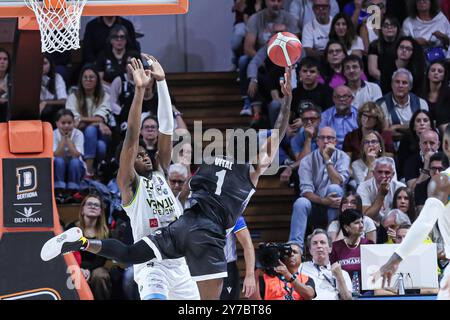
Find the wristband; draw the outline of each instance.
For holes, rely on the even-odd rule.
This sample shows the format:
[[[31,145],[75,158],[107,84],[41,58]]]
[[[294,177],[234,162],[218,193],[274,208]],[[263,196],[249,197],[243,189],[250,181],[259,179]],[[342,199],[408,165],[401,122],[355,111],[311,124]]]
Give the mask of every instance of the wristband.
[[[287,282],[292,283],[297,279],[297,274],[292,274],[291,277],[291,279]]]

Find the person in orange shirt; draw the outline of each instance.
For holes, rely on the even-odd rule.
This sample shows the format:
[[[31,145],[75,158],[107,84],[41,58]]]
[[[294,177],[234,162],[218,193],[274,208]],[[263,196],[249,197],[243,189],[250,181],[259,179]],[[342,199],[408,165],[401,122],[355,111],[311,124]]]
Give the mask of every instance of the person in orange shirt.
[[[264,286],[260,291],[264,295],[258,298],[265,300],[312,300],[316,295],[314,280],[303,274],[299,274],[299,267],[301,263],[301,248],[296,244],[290,243],[292,250],[291,255],[283,259],[283,261],[279,260],[279,265],[273,269],[275,274],[266,271],[263,275],[263,281],[258,285]]]

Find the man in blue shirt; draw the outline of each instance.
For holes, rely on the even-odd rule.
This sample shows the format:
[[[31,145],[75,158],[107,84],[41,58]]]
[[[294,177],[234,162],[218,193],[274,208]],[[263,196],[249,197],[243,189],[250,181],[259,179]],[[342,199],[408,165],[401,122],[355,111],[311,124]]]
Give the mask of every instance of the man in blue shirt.
[[[333,101],[335,105],[331,108],[324,111],[321,118],[320,128],[329,127],[333,128],[336,132],[337,143],[336,147],[342,151],[343,143],[346,134],[358,128],[357,118],[358,110],[352,105],[353,95],[349,87],[343,85],[335,88],[333,95]]]

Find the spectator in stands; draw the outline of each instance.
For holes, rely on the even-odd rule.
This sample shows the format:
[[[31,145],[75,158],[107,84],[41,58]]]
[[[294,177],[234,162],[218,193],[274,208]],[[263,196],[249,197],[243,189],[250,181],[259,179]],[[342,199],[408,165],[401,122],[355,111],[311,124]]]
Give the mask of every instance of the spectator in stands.
[[[387,244],[395,244],[396,233],[399,226],[404,224],[411,225],[411,222],[409,218],[402,210],[398,209],[393,209],[382,218],[381,223],[382,228],[379,228],[386,234],[384,237],[380,237],[380,244],[384,243]],[[404,189],[403,192],[407,192]]]
[[[99,55],[96,61],[96,67],[103,84],[109,93],[109,88],[113,80],[117,77],[123,77],[127,72],[127,63],[131,57],[136,57],[137,54],[130,54],[130,49],[128,48],[129,38],[127,28],[122,25],[116,25],[111,28],[108,38],[108,43]]]
[[[336,148],[342,150],[345,135],[358,127],[357,118],[358,110],[352,105],[353,99],[353,95],[349,87],[343,85],[335,88],[333,94],[334,107],[328,109],[322,113],[320,127],[331,127],[336,130],[337,140]]]
[[[307,239],[307,245],[312,257],[312,261],[304,262],[300,267],[300,273],[306,274],[309,277],[314,281],[317,295],[313,300],[352,300],[352,285],[350,277],[348,273],[342,269],[340,264],[336,262],[333,264],[330,263],[330,255],[332,247],[332,242],[324,229],[315,229]]]
[[[67,98],[66,84],[62,76],[55,72],[55,65],[49,56],[45,55],[43,59],[43,72],[41,86],[40,101],[40,105],[39,107],[42,121],[51,122],[54,127],[55,122],[55,116],[59,109],[64,109]]]
[[[361,257],[360,248],[361,244],[373,244],[373,242],[361,236],[364,230],[363,217],[362,212],[354,209],[348,209],[341,213],[339,217],[339,222],[342,227],[342,231],[344,235],[344,239],[333,242],[331,255],[330,256],[330,262],[333,263],[337,262],[341,265],[342,269],[348,272],[351,278],[352,286],[352,294],[358,295],[361,291]]]
[[[72,111],[75,116],[75,126],[83,132],[85,137],[84,153],[84,157],[86,161],[87,169],[86,176],[91,179],[95,174],[94,163],[99,163],[105,158],[111,132],[108,123],[110,112],[109,98],[108,94],[104,92],[99,76],[92,65],[87,65],[82,68],[78,82],[78,87],[76,92],[70,94],[66,102],[66,108]]]
[[[274,271],[265,271],[263,275],[263,280],[257,286],[263,300],[312,300],[316,295],[314,281],[306,275],[299,273],[299,268],[301,264],[301,249],[296,243],[291,243],[292,252],[289,258],[287,257],[280,261],[278,266],[274,268]]]
[[[267,52],[267,43],[258,50],[251,60],[247,68],[247,77],[250,81],[248,85],[248,89],[247,93],[250,99],[251,103],[253,118],[252,126],[261,126],[262,106],[265,102],[267,104],[270,128],[273,128],[280,109],[282,100],[279,79],[284,76],[285,68],[275,65],[269,58]],[[286,25],[275,23],[272,27],[274,34],[286,31]]]
[[[297,18],[300,30],[304,29],[305,25],[312,21],[315,17],[314,4],[314,0],[292,0],[289,7],[289,12]],[[330,14],[333,18],[339,11],[339,7],[336,0],[330,0],[329,5],[330,3]]]
[[[312,105],[303,110],[301,117],[301,120],[303,125],[295,135],[291,138],[290,145],[295,157],[295,162],[287,166],[281,174],[280,177],[281,181],[288,181],[294,171],[298,171],[299,166],[302,159],[318,148],[317,137],[321,116],[320,110]]]
[[[441,152],[437,152],[430,157],[429,164],[429,173],[427,179],[421,183],[417,183],[414,189],[414,196],[416,207],[417,213],[420,213],[421,210],[427,198],[428,198],[427,191],[428,184],[432,177],[438,175],[449,167],[449,162],[447,157]]]
[[[325,61],[322,75],[326,84],[334,89],[337,87],[346,83],[346,80],[343,74],[342,62],[347,55],[345,47],[341,42],[334,40],[330,40],[327,44],[325,51]],[[368,80],[364,74],[360,75],[362,80]]]
[[[231,40],[231,47],[233,55],[232,62],[237,69],[238,66],[238,59],[243,53],[243,44],[245,37],[246,31],[246,27],[249,17],[255,13],[265,8],[265,0],[234,0],[234,3],[232,7],[232,12],[234,12],[235,18]]]
[[[431,130],[436,131],[434,124],[427,110],[417,110],[413,115],[409,123],[409,128],[405,135],[401,138],[397,154],[397,168],[399,178],[403,178],[405,174],[405,165],[408,158],[413,154],[418,154],[420,151],[420,136],[424,131]]]
[[[85,164],[82,158],[84,151],[84,137],[82,132],[74,127],[74,115],[70,110],[62,109],[57,112],[56,121],[57,129],[54,130],[53,139],[54,165],[54,185],[57,203],[64,203],[68,197],[68,195],[72,195],[79,190],[81,180],[84,176],[85,172]]]
[[[244,252],[245,270],[245,275],[242,292],[247,299],[254,294],[256,290],[255,275],[255,252],[252,240],[243,215],[237,219],[236,224],[231,232],[226,235],[226,246],[224,247],[225,255],[227,262],[227,267],[228,277],[224,279],[224,282],[220,299],[223,300],[239,300],[240,296],[240,277],[237,263],[238,255],[237,257],[236,238],[242,246]]]
[[[381,217],[391,210],[393,206],[393,196],[396,190],[400,187],[404,187],[404,184],[394,179],[395,171],[395,163],[393,159],[388,157],[380,157],[375,160],[374,163],[373,177],[372,178],[361,183],[357,189],[357,193],[361,196],[363,207],[363,213],[371,218],[375,221],[380,221]]]
[[[403,32],[405,35],[413,37],[425,50],[431,48],[438,47],[442,48],[445,55],[449,59],[448,51],[448,47],[450,44],[450,24],[447,18],[440,10],[439,0],[421,0],[417,1],[410,1],[408,4],[408,10],[409,16],[403,23]]]
[[[416,206],[414,200],[413,194],[410,188],[404,187],[399,187],[394,194],[393,209],[398,209],[405,214],[406,214],[412,224],[416,220],[417,216]]]
[[[447,124],[450,123],[450,112],[448,108],[448,101],[450,101],[450,92],[448,72],[445,62],[439,61],[429,65],[427,72],[427,80],[425,84],[425,91],[422,96],[428,104],[431,118],[436,121],[436,125],[441,133],[443,133]]]
[[[361,198],[354,190],[349,190],[342,198],[339,210],[339,216],[343,212],[348,209],[355,209],[362,213],[362,203]],[[372,219],[365,215],[363,217],[363,232],[361,236],[370,240],[375,243],[377,237],[375,224]],[[340,240],[344,238],[344,235],[341,228],[338,215],[337,219],[331,222],[328,227],[327,232],[332,242]]]
[[[385,95],[377,101],[385,116],[385,129],[393,132],[393,135],[400,136],[408,129],[408,125],[414,112],[420,109],[428,111],[428,103],[411,92],[413,85],[413,76],[407,69],[401,68],[393,72],[391,85],[392,91]]]
[[[11,59],[9,53],[4,49],[0,47],[0,122],[6,122],[8,115],[7,105],[8,101],[8,92],[10,64]]]
[[[102,51],[106,48],[108,41],[108,37],[112,28],[117,25],[123,25],[126,29],[130,40],[128,44],[130,48],[139,51],[139,45],[136,39],[135,30],[132,23],[128,20],[122,17],[116,16],[99,16],[87,23],[83,40],[83,63],[94,63]]]
[[[385,149],[383,139],[380,134],[376,131],[372,131],[363,136],[361,143],[362,147],[361,152],[361,157],[357,160],[351,163],[352,175],[353,180],[356,188],[364,181],[368,180],[373,177],[373,167],[375,159],[385,156]]]
[[[344,140],[343,149],[351,158],[352,162],[360,158],[361,152],[361,142],[363,137],[372,131],[377,131],[383,138],[385,148],[385,152],[391,154],[393,157],[394,149],[394,143],[392,138],[392,134],[390,131],[384,130],[385,122],[384,115],[383,113],[374,102],[367,102],[362,105],[358,111],[358,119],[357,117],[358,128],[352,131],[346,135]]]
[[[331,22],[332,18],[330,15],[330,0],[313,0],[313,5],[314,17],[311,21],[304,25],[302,33],[302,43],[305,50],[307,56],[314,57],[318,59],[321,58],[329,40],[329,36],[331,27]]]
[[[304,238],[309,216],[313,213],[313,220],[323,220],[316,224],[326,225],[336,218],[343,193],[343,186],[347,183],[349,176],[349,169],[350,159],[345,153],[336,148],[336,133],[334,129],[329,127],[320,128],[317,140],[318,149],[305,156],[300,163],[299,171],[300,181],[300,197],[294,202],[289,239],[297,243],[303,248]]]
[[[291,109],[296,115],[296,117],[300,117],[301,113],[301,105],[307,106],[311,103],[320,108],[320,111],[324,111],[333,105],[332,95],[333,91],[329,86],[320,82],[320,63],[317,59],[310,57],[306,57],[301,60],[299,65],[298,82],[297,87],[293,90],[292,97]]]
[[[247,31],[244,42],[244,55],[239,58],[239,66],[240,92],[244,102],[243,108],[241,111],[241,115],[251,115],[251,110],[250,101],[247,94],[249,82],[247,75],[247,68],[250,61],[255,55],[257,51],[267,43],[273,33],[273,28],[275,24],[284,24],[287,31],[298,35],[300,31],[298,28],[296,18],[286,11],[282,9],[283,5],[283,0],[265,0],[266,8],[252,15],[249,19],[247,25]]]
[[[395,60],[384,60],[385,62],[381,71],[380,84],[383,94],[386,94],[390,89],[392,75],[397,70],[404,68],[410,71],[412,80],[410,91],[417,95],[422,93],[424,84],[425,68],[426,63],[424,53],[422,48],[413,37],[400,37],[397,43],[395,51],[396,52],[396,56]]]
[[[355,27],[359,27],[369,16],[367,9],[369,5],[369,1],[367,0],[353,0],[355,1],[350,1],[344,6],[343,11],[344,13],[350,17]]]
[[[171,164],[168,170],[168,179],[167,179],[169,186],[173,193],[180,203],[180,205],[183,209],[186,200],[189,194],[189,188],[187,183],[190,177],[190,173],[185,166],[179,163]]]
[[[420,147],[420,151],[415,154],[411,154],[405,163],[404,175],[407,186],[413,191],[415,187],[419,182],[420,183],[428,179],[430,174],[429,170],[430,160],[431,156],[437,152],[440,146],[439,136],[437,132],[432,130],[424,130],[420,135],[419,143]]]
[[[145,117],[142,122],[141,131],[141,135],[144,142],[146,146],[147,151],[151,157],[155,157],[156,156],[158,137],[158,131],[159,125],[156,117],[150,115],[150,116]]]
[[[397,42],[401,34],[401,26],[398,20],[395,16],[384,16],[381,23],[380,37],[376,40],[372,41],[368,47],[368,71],[370,76],[380,84],[382,71],[386,61],[394,61],[396,58],[396,50]]]
[[[105,205],[102,199],[99,195],[90,193],[84,198],[81,204],[78,217],[78,221],[69,224],[66,228],[78,227],[82,229],[84,236],[89,239],[95,239],[100,240],[109,238],[109,230],[105,218]],[[109,272],[104,266],[107,260],[107,259],[94,254],[84,251],[81,254],[82,260],[81,267],[84,274],[93,293],[95,300],[109,300],[111,296],[112,290],[111,280]]]
[[[382,27],[376,25],[380,20],[382,24],[383,19],[384,20],[386,12],[386,0],[371,0],[368,4],[368,8],[370,8],[372,14],[377,14],[376,19],[372,21],[368,19],[364,19],[361,24],[359,30],[359,34],[363,41],[364,47],[364,51],[368,53],[370,43],[371,43],[379,39],[380,33],[382,33]],[[372,11],[374,6],[378,6],[378,11]]]
[[[357,34],[354,25],[349,16],[344,13],[337,13],[332,20],[331,25],[329,36],[329,40],[338,40],[342,42],[345,46],[347,50],[346,51],[348,55],[354,55],[362,57],[364,50],[364,45],[362,40]]]
[[[363,60],[359,57],[354,55],[350,55],[343,59],[342,63],[343,67],[343,73],[347,81],[346,85],[349,87],[354,97],[352,103],[358,110],[364,103],[369,102],[376,101],[382,97],[381,88],[375,83],[361,80],[364,68]]]

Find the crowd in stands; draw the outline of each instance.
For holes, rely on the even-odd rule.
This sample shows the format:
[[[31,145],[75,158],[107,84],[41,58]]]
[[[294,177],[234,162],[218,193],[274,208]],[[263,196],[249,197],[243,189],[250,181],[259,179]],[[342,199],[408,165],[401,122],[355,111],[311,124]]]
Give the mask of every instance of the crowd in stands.
[[[242,98],[241,115],[251,117],[250,126],[257,129],[272,129],[283,101],[279,81],[285,71],[271,62],[267,55],[267,42],[276,32],[287,31],[296,34],[302,41],[303,53],[293,72],[293,97],[289,127],[280,147],[280,180],[294,188],[298,198],[293,202],[289,243],[292,249],[291,257],[276,268],[279,278],[254,269],[255,251],[244,219],[238,223],[229,238],[226,249],[229,275],[221,297],[239,299],[236,240],[243,246],[246,263],[246,276],[244,280],[244,296],[252,298],[275,299],[348,299],[361,294],[374,294],[361,290],[360,244],[400,243],[419,214],[426,199],[426,189],[431,177],[447,169],[449,161],[441,151],[443,132],[450,121],[449,52],[450,38],[450,0],[234,0],[232,7],[235,17],[231,46]],[[129,244],[133,242],[127,216],[122,210],[115,177],[118,169],[116,149],[123,139],[127,128],[127,119],[134,93],[133,77],[126,67],[132,57],[139,58],[141,52],[132,23],[121,17],[98,17],[87,23],[82,52],[82,66],[76,70],[64,53],[44,56],[40,109],[41,119],[52,123],[54,130],[55,195],[57,203],[80,203],[79,219],[71,225],[79,226],[88,238],[101,239],[115,237]],[[106,260],[83,253],[78,259],[96,299],[126,298],[135,299],[138,295],[132,276],[132,266],[105,268]],[[182,204],[188,196],[184,187],[195,169],[191,165],[192,144],[184,143],[177,151],[168,173],[169,185]],[[141,136],[149,154],[154,157],[157,149],[158,133],[156,84],[152,81],[146,90],[143,105]],[[0,121],[7,120],[8,86],[11,58],[7,51],[0,48]],[[437,244],[440,270],[448,264],[439,231],[436,226],[428,240]],[[181,113],[173,102],[174,129],[181,134],[187,130]],[[301,261],[309,256],[311,261]]]
[[[264,273],[265,293],[274,299],[347,299],[357,295],[372,295],[374,291],[362,291],[360,244],[400,243],[411,225],[417,218],[427,197],[426,190],[430,178],[448,168],[448,159],[441,149],[443,133],[450,120],[449,96],[450,26],[448,18],[450,1],[440,0],[235,0],[233,9],[236,14],[232,47],[242,98],[242,116],[251,116],[251,127],[271,129],[278,115],[282,98],[278,82],[284,70],[273,64],[265,53],[269,39],[280,30],[296,34],[303,43],[302,58],[295,64],[294,85],[290,124],[279,151],[280,180],[295,188],[297,199],[293,202],[289,239],[293,249],[292,259],[296,260],[297,252],[304,258],[310,256],[312,262],[299,263],[293,269],[284,260],[276,281]],[[443,251],[439,228],[435,227],[428,240],[437,244],[439,268],[444,268],[448,262]],[[291,285],[294,277],[306,287],[314,279],[316,295],[310,296],[305,288]],[[242,46],[237,46],[238,34]],[[320,246],[321,258],[316,247]],[[242,35],[245,24],[246,34]]]

